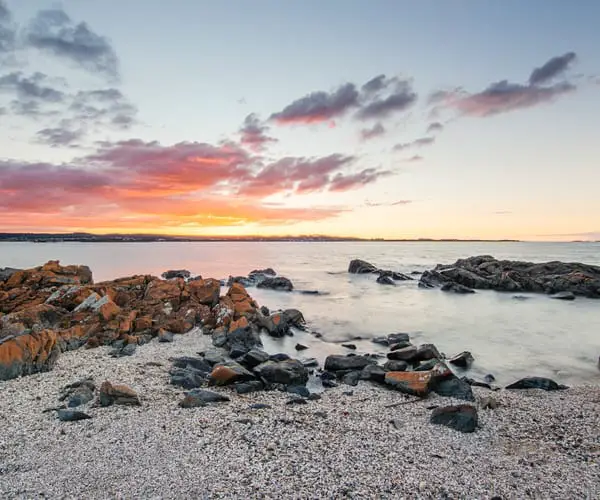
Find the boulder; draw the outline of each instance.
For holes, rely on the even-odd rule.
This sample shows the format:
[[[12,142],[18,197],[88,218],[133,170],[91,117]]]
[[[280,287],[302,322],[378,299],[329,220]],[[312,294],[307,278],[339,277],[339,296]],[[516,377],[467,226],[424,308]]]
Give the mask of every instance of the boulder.
[[[186,389],[192,389],[200,387],[204,385],[208,378],[208,373],[193,368],[189,366],[186,368],[173,368],[170,372],[171,376],[170,381],[171,385],[172,385]]]
[[[433,376],[432,371],[417,372],[395,371],[390,371],[385,374],[384,382],[392,388],[404,393],[421,397],[425,397],[429,394],[430,388],[430,383]]]
[[[425,361],[435,359],[441,359],[442,357],[434,344],[422,344],[418,346],[416,354],[416,361]]]
[[[269,354],[262,350],[258,349],[252,349],[246,353],[239,361],[243,365],[251,369],[269,360]]]
[[[183,357],[171,358],[170,359],[174,367],[181,368],[186,368],[190,367],[194,369],[205,373],[209,373],[212,371],[212,367],[205,358],[200,358],[184,356]]]
[[[344,374],[341,378],[341,382],[344,384],[352,386],[357,386],[359,381],[361,378],[361,374],[362,372],[358,370],[351,370]]]
[[[227,402],[231,399],[225,395],[201,389],[195,389],[185,393],[184,398],[178,405],[182,408],[188,408],[203,407],[210,403]]]
[[[179,278],[186,279],[190,278],[191,274],[188,270],[183,269],[181,270],[170,270],[166,271],[161,274],[162,278],[168,280]]]
[[[376,273],[378,270],[374,265],[362,260],[358,259],[353,259],[349,265],[348,272],[354,274],[359,274]]]
[[[217,385],[228,385],[237,382],[249,381],[255,379],[255,376],[240,364],[233,361],[226,362],[228,363],[216,365],[213,369],[210,375],[210,381]]]
[[[245,382],[240,382],[235,384],[235,389],[238,394],[246,394],[260,391],[264,389],[264,385],[261,381],[257,380],[252,380]]]
[[[75,410],[59,409],[57,412],[57,418],[61,421],[66,422],[70,422],[83,420],[92,418],[91,416],[83,412]]]
[[[262,316],[258,316],[257,319],[259,325],[266,330],[269,335],[276,338],[280,338],[290,334],[290,323],[286,315],[282,313],[274,313],[270,316],[266,317]]]
[[[389,360],[383,365],[383,369],[386,371],[406,371],[408,367],[408,363],[406,361],[398,360]]]
[[[551,295],[550,294],[550,298],[560,300],[571,301],[576,299],[575,294],[569,291],[563,291],[561,292],[555,293]]]
[[[61,389],[61,392],[59,397],[59,401],[63,401],[67,400],[67,407],[72,408],[85,404],[93,400],[96,387],[92,378],[86,378],[67,385]]]
[[[48,371],[52,369],[60,353],[57,331],[49,330],[27,332],[16,336],[5,337],[0,339],[0,380],[6,380],[35,373]]]
[[[507,386],[506,385],[506,389],[539,389],[547,391],[563,390],[568,388],[566,385],[559,384],[552,380],[548,378],[540,377],[526,377],[515,382]]]
[[[109,406],[114,404],[119,405],[124,405],[137,406],[141,405],[139,398],[136,392],[125,384],[116,384],[114,385],[108,381],[104,381],[100,387],[99,400],[100,405],[104,407]]]
[[[304,385],[308,380],[308,371],[300,361],[293,359],[287,359],[282,361],[268,361],[261,364],[254,368],[255,373],[268,383],[274,383],[288,385]]]
[[[466,368],[470,367],[474,360],[472,354],[468,351],[464,351],[449,359],[448,362],[453,365],[462,368]]]
[[[325,370],[329,371],[352,370],[361,370],[368,365],[377,363],[373,359],[365,356],[357,356],[331,355],[326,358],[324,366]]]
[[[447,282],[441,286],[441,290],[445,292],[452,292],[458,294],[471,294],[476,292],[473,289],[461,284],[452,282]]]
[[[403,348],[392,351],[387,354],[387,357],[389,360],[404,361],[408,363],[416,362],[418,358],[418,348],[415,346],[409,346]]]
[[[291,281],[287,278],[283,277],[270,277],[266,278],[257,284],[257,288],[274,290],[281,291],[293,291],[293,285]]]
[[[7,267],[5,268],[0,268],[0,282],[3,282],[8,280],[12,275],[18,271],[22,271],[23,270],[19,269]]]
[[[429,388],[437,394],[444,397],[450,397],[467,401],[474,401],[475,399],[472,390],[471,385],[466,381],[457,377],[449,371],[446,374],[433,378]]]
[[[458,405],[456,406],[448,406],[435,408],[430,417],[430,423],[437,425],[443,425],[458,431],[466,433],[474,432],[478,425],[478,415],[477,410],[474,406],[468,405]]]
[[[382,367],[378,365],[366,365],[360,373],[360,380],[368,380],[379,383],[384,383],[385,379],[386,370]]]
[[[219,303],[219,298],[221,285],[219,281],[215,279],[210,278],[208,279],[203,279],[191,281],[187,284],[191,297],[201,304],[212,307]]]
[[[386,274],[381,274],[376,280],[377,283],[384,285],[390,285],[395,286],[395,283],[391,276],[385,275]]]

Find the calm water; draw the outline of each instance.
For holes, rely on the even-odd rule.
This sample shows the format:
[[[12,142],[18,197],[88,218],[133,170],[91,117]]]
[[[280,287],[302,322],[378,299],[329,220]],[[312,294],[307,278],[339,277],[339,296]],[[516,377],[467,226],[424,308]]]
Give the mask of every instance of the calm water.
[[[360,351],[373,352],[379,349],[367,339],[375,336],[400,331],[410,333],[416,342],[432,342],[448,355],[470,349],[476,360],[472,370],[476,374],[493,373],[501,383],[510,381],[516,377],[531,374],[549,376],[566,383],[600,382],[600,373],[597,362],[600,351],[600,300],[578,299],[572,302],[554,301],[542,295],[530,295],[528,300],[514,300],[513,294],[485,291],[466,296],[419,289],[416,282],[401,282],[396,288],[377,285],[373,276],[350,275],[345,272],[351,258],[362,258],[382,267],[405,272],[428,269],[439,263],[450,263],[458,258],[489,253],[498,258],[538,261],[561,260],[600,265],[600,244],[596,243],[312,243],[212,243],[47,243],[0,243],[0,267],[33,267],[51,259],[60,259],[63,264],[87,264],[92,268],[96,282],[132,274],[147,273],[158,275],[166,269],[186,268],[205,277],[225,278],[230,275],[244,275],[255,268],[272,267],[280,274],[291,278],[297,289],[318,290],[327,294],[316,296],[251,289],[251,293],[258,301],[272,309],[294,307],[303,311],[311,329],[323,333],[323,341],[304,333],[285,340],[269,340],[267,347],[274,350],[292,351],[296,341],[310,346],[301,354],[321,358],[329,353],[346,351],[338,344],[359,336],[365,340],[355,341]]]

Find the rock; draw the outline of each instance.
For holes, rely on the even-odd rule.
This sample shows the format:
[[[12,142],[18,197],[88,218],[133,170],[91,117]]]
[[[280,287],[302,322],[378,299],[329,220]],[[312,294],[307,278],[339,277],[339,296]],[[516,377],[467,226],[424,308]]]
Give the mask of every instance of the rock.
[[[269,308],[263,305],[263,306],[260,307],[260,311],[263,316],[268,316],[270,315],[270,311]]]
[[[245,354],[239,361],[243,365],[251,369],[268,360],[269,360],[269,354],[264,351],[257,349],[252,349]]]
[[[398,360],[389,360],[383,365],[383,369],[386,371],[406,371],[408,367],[408,363],[406,361]]]
[[[416,359],[419,361],[425,361],[435,359],[441,359],[442,357],[434,344],[422,344],[417,347]]]
[[[123,347],[114,349],[114,350],[109,353],[111,357],[117,357],[132,356],[135,352],[137,348],[137,344],[135,344],[131,343],[131,344],[124,345]]]
[[[437,425],[443,425],[464,433],[474,432],[476,430],[478,423],[478,418],[477,409],[470,405],[459,405],[453,406],[439,407],[433,410],[430,419],[430,423]]]
[[[201,389],[195,389],[185,393],[183,400],[178,403],[181,408],[193,408],[205,406],[210,403],[226,402],[230,401],[229,397],[218,393]]]
[[[379,270],[375,266],[365,261],[358,259],[356,259],[351,261],[349,265],[348,272],[354,274],[360,274],[375,273]]]
[[[83,420],[92,418],[91,416],[83,412],[75,410],[59,409],[57,412],[57,416],[60,421],[66,422],[70,422]]]
[[[67,405],[70,408],[76,407],[88,403],[94,399],[95,384],[91,378],[86,378],[67,385],[62,388],[59,398],[59,401],[68,400]]]
[[[376,344],[385,346],[389,346],[389,343],[387,337],[376,337],[371,340],[371,341]]]
[[[284,317],[285,317],[290,325],[303,330],[305,329],[305,324],[306,322],[302,312],[297,309],[285,309],[283,312]]]
[[[191,274],[190,271],[184,269],[182,270],[169,270],[161,274],[162,278],[168,280],[179,278],[185,279],[190,278]],[[201,276],[200,278],[197,279],[201,279]]]
[[[262,347],[262,343],[258,334],[248,324],[247,320],[243,319],[244,321],[242,325],[225,334],[225,347],[228,347],[231,352],[234,348],[240,352],[245,353],[257,347]]]
[[[138,395],[134,390],[124,384],[114,385],[107,381],[104,381],[100,387],[99,400],[100,405],[104,407],[115,404],[120,405],[128,405],[137,406],[141,405]]]
[[[415,368],[414,366],[414,371],[427,371],[432,369],[437,365],[438,361],[438,359],[433,358],[435,359],[430,359],[419,363]]]
[[[240,382],[235,384],[235,389],[238,394],[246,394],[260,391],[264,389],[264,385],[261,381],[257,380],[252,380],[245,382]]]
[[[165,330],[161,330],[159,333],[158,340],[159,343],[172,343],[174,340],[174,334],[170,332]]]
[[[559,384],[552,380],[547,378],[541,377],[527,377],[507,386],[506,389],[541,389],[547,391],[563,390],[568,388],[567,386]]]
[[[191,281],[188,283],[188,287],[191,297],[201,304],[213,307],[219,303],[220,287],[220,282],[217,280],[208,278],[210,279],[203,279]]]
[[[286,315],[282,313],[274,313],[268,317],[263,317],[259,316],[257,319],[259,323],[267,332],[271,336],[276,338],[280,338],[290,334],[290,323]]]
[[[385,374],[384,382],[394,389],[404,393],[421,397],[425,397],[429,394],[430,388],[430,383],[433,375],[431,371],[425,372],[390,371]]]
[[[302,360],[301,359],[302,364],[306,367],[309,368],[314,367],[318,367],[319,365],[319,363],[317,359],[315,358],[307,358]]]
[[[170,381],[171,385],[177,386],[186,389],[192,389],[200,387],[204,385],[208,378],[208,373],[198,370],[189,366],[186,368],[175,368],[170,371],[171,376]]]
[[[344,384],[352,386],[357,386],[359,381],[361,378],[361,373],[363,372],[356,370],[352,370],[342,376],[341,381]]]
[[[255,410],[266,409],[270,409],[271,407],[270,405],[262,403],[254,403],[249,406],[249,408]]]
[[[215,366],[210,375],[210,381],[218,385],[226,385],[238,382],[253,380],[256,379],[254,375],[240,364],[233,361],[230,361],[225,364]]]
[[[575,300],[575,296],[572,292],[568,291],[563,291],[551,295],[550,298],[559,300],[563,300],[570,301]]]
[[[352,350],[356,350],[357,348],[355,344],[341,344],[342,347]]]
[[[298,343],[297,343],[295,347],[296,352],[297,351],[300,351],[308,349],[308,347],[302,344]]]
[[[496,380],[493,374],[486,374],[484,377],[484,381],[489,384],[490,384]]]
[[[393,351],[406,348],[406,347],[410,347],[412,345],[410,342],[406,341],[399,341],[401,342],[391,344],[389,345],[390,347],[390,351]]]
[[[462,380],[471,386],[481,387],[492,390],[492,388],[490,384],[486,382],[481,382],[465,376],[461,377],[461,381]]]
[[[25,333],[15,336],[0,338],[0,380],[7,380],[29,374],[50,371],[53,367],[60,353],[57,333],[52,330],[44,330],[37,332]]]
[[[418,350],[416,346],[410,346],[387,353],[387,358],[391,360],[402,361],[406,361],[404,362],[410,363],[418,359]]]
[[[410,342],[410,337],[408,333],[398,332],[399,333],[394,333],[387,335],[387,337],[388,345],[392,345],[405,342]]]
[[[208,365],[212,366],[226,362],[225,358],[219,350],[215,349],[208,349],[206,352],[200,353],[202,355],[203,359]]]
[[[5,268],[0,268],[0,282],[2,282],[6,281],[14,274],[18,271],[22,271],[23,270],[19,269],[7,267]]]
[[[269,356],[269,360],[277,362],[286,360],[291,359],[290,356],[284,353],[277,353]]]
[[[472,289],[459,283],[447,282],[442,285],[441,290],[445,292],[452,292],[458,294],[472,294],[476,292]]]
[[[293,291],[293,285],[291,281],[287,278],[283,277],[271,277],[265,279],[257,284],[257,288],[274,290],[281,291]]]
[[[277,362],[273,361],[268,361],[257,366],[254,370],[262,379],[269,383],[277,383],[287,385],[304,385],[308,380],[308,374],[307,370],[300,361],[293,359],[286,360]]]
[[[286,400],[286,405],[305,404],[307,404],[307,400],[299,396],[298,396],[290,398],[287,402]]]
[[[377,283],[384,285],[390,285],[395,286],[395,283],[391,276],[389,276],[385,274],[381,274],[376,280]]]
[[[271,268],[266,268],[264,269],[254,270],[249,273],[250,278],[251,276],[259,274],[269,276],[275,276],[278,274]]]
[[[376,363],[374,360],[365,356],[357,356],[331,355],[326,358],[324,368],[329,371],[352,370],[362,370],[365,366]]]
[[[332,380],[326,379],[322,380],[322,382],[323,388],[333,388],[338,387],[338,384]]]
[[[181,368],[188,368],[190,367],[201,372],[206,373],[210,373],[212,370],[212,366],[207,362],[206,358],[200,358],[184,356],[183,357],[171,358],[170,359],[174,367]]]
[[[437,394],[444,397],[450,397],[467,401],[474,401],[475,399],[472,390],[471,385],[464,380],[460,379],[450,372],[447,373],[438,377],[434,377],[430,385],[430,389]]]
[[[368,380],[379,383],[384,383],[385,379],[386,370],[382,367],[378,365],[366,365],[360,373],[360,380]]]
[[[307,398],[310,396],[310,392],[306,386],[302,385],[291,385],[286,388],[286,391],[289,393],[296,394],[302,397]]]
[[[449,359],[448,362],[453,365],[463,368],[467,368],[470,367],[474,360],[472,354],[468,351],[464,351]]]

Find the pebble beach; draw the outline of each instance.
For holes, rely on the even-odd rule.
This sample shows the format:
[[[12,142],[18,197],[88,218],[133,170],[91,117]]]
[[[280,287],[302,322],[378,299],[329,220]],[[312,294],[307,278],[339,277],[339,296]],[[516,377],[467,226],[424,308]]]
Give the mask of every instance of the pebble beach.
[[[289,406],[290,394],[273,391],[239,395],[228,388],[214,388],[232,400],[199,408],[181,408],[177,405],[184,391],[169,384],[169,357],[191,355],[208,347],[211,340],[197,329],[184,335],[177,335],[173,343],[152,342],[139,348],[132,357],[111,358],[107,347],[63,353],[53,370],[0,383],[0,498],[20,498],[402,498],[600,498],[600,387],[580,386],[553,392],[530,390],[514,391],[473,388],[479,408],[479,428],[469,435],[429,423],[431,408],[461,402],[433,395],[421,400],[362,381],[355,388],[343,385],[323,392],[319,400]],[[84,407],[92,419],[75,422],[60,422],[49,408],[56,407],[61,387],[85,377],[93,377],[98,385],[105,380],[130,385],[140,396],[141,406]],[[492,397],[495,409],[482,409],[481,402]],[[267,404],[269,408],[251,409],[254,403]]]

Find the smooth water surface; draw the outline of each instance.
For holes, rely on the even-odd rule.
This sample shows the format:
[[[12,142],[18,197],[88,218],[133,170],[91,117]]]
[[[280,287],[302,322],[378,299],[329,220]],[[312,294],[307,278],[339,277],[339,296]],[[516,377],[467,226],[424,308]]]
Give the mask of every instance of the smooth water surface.
[[[0,243],[0,267],[32,267],[57,258],[64,264],[88,264],[98,281],[134,274],[160,274],[167,269],[184,268],[205,277],[226,278],[230,275],[245,275],[253,269],[271,267],[291,279],[298,290],[317,290],[325,295],[309,295],[253,289],[249,290],[260,304],[274,309],[293,307],[302,310],[309,324],[309,329],[323,334],[323,341],[304,333],[282,340],[267,340],[267,347],[277,350],[293,351],[296,341],[310,346],[302,355],[322,358],[331,352],[348,352],[338,344],[357,337],[358,352],[374,352],[380,349],[368,340],[375,336],[401,331],[410,333],[415,342],[432,342],[449,355],[465,350],[471,351],[476,360],[472,370],[474,374],[493,373],[500,382],[507,382],[519,376],[530,375],[550,376],[564,383],[600,382],[600,371],[597,364],[600,353],[600,300],[580,298],[572,302],[555,301],[543,295],[529,294],[519,300],[511,293],[484,291],[465,296],[417,288],[417,281],[401,282],[395,287],[378,285],[374,276],[351,275],[346,272],[350,259],[361,258],[378,266],[407,273],[429,269],[439,263],[453,263],[457,258],[486,254],[499,258],[534,261],[562,260],[600,265],[600,243],[562,243],[380,242],[301,243],[297,242],[91,243]]]

